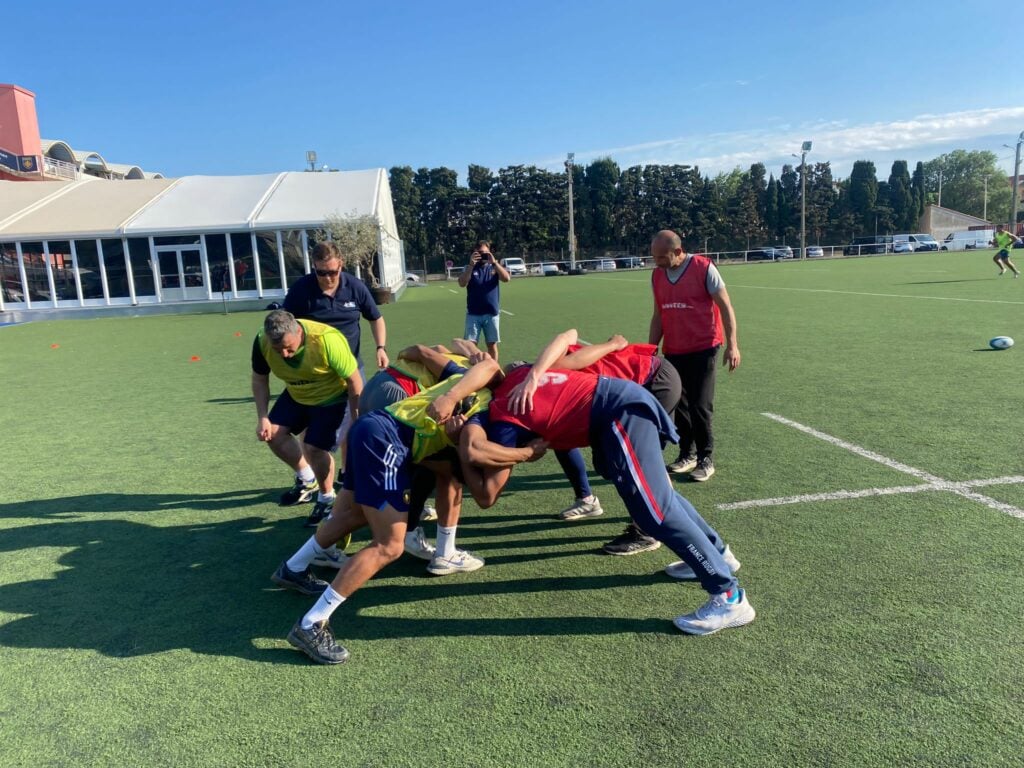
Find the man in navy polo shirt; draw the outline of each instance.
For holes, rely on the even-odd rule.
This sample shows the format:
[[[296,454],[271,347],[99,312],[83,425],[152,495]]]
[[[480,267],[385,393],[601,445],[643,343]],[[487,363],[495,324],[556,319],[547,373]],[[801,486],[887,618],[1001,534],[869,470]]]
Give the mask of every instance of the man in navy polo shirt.
[[[372,294],[362,281],[343,271],[344,259],[337,245],[332,242],[320,242],[311,251],[313,272],[297,280],[288,291],[282,306],[298,319],[310,319],[333,327],[342,333],[359,365],[359,371],[365,382],[364,368],[360,355],[361,317],[369,321],[376,348],[376,360],[378,368],[385,369],[390,362],[386,350],[386,326]],[[315,482],[310,486],[303,473],[308,467],[304,458],[296,476],[295,485],[281,497],[281,505],[302,504],[312,499],[316,492]],[[342,444],[352,421],[347,415],[338,432],[336,447]],[[315,527],[322,517],[317,515],[307,520],[307,526]]]
[[[477,343],[481,334],[485,337],[488,354],[497,362],[498,356],[500,305],[500,282],[510,282],[510,272],[495,260],[488,241],[481,240],[477,244],[470,258],[469,264],[459,276],[459,285],[467,289],[467,313],[464,338]]]

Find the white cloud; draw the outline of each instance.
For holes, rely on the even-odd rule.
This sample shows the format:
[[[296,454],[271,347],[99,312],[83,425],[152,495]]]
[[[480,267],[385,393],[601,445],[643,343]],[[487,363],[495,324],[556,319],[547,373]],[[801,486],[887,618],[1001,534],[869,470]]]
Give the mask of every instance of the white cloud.
[[[905,120],[850,125],[845,121],[817,121],[800,125],[771,125],[760,129],[678,137],[625,146],[576,152],[577,162],[588,162],[598,157],[611,156],[623,167],[633,165],[682,163],[699,166],[703,172],[712,174],[761,161],[771,169],[794,161],[790,154],[798,152],[803,140],[814,140],[811,159],[831,162],[837,174],[845,173],[856,159],[873,159],[880,172],[886,172],[882,163],[891,160],[895,153],[908,160],[926,159],[957,146],[996,150],[1003,142],[1011,143],[1024,125],[1024,106],[921,115]],[[553,168],[561,165],[561,161],[544,161],[542,165]]]

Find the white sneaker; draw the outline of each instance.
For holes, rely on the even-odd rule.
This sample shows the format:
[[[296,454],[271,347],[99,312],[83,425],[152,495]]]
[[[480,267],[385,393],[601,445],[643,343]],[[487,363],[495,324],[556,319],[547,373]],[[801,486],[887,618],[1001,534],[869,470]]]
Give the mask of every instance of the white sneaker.
[[[673,578],[681,580],[697,580],[697,576],[693,569],[683,561],[677,561],[672,563],[665,568],[665,573]],[[723,557],[733,573],[737,572],[741,568],[741,563],[733,554],[728,544],[723,553]]]
[[[435,547],[426,540],[422,526],[418,527],[413,530],[406,533],[404,543],[405,552],[417,558],[430,561],[434,558],[435,552]]]
[[[427,567],[427,571],[434,575],[447,575],[455,573],[466,573],[474,571],[484,566],[485,561],[469,552],[457,549],[451,557],[445,558],[435,556]]]
[[[435,507],[429,504],[425,504],[420,516],[420,521],[436,521],[438,518],[437,512]]]
[[[589,502],[582,499],[576,499],[573,505],[561,511],[558,516],[562,521],[576,521],[596,517],[603,514],[603,510],[597,497],[593,496],[593,501]]]
[[[310,564],[329,568],[339,569],[347,562],[348,557],[345,553],[332,546],[328,549],[315,556]]]
[[[672,622],[681,631],[688,634],[701,635],[711,634],[726,628],[738,627],[752,622],[756,616],[755,610],[747,599],[745,591],[737,587],[740,593],[740,600],[735,603],[727,603],[724,593],[712,596],[707,602],[693,613],[677,617]]]

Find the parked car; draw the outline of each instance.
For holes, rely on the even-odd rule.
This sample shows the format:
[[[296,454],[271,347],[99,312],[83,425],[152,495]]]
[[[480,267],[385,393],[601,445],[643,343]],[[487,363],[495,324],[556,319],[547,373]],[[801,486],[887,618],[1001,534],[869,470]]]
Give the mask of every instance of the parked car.
[[[900,240],[898,241],[894,241],[892,245],[892,253],[913,253],[915,250],[915,244],[906,240]]]
[[[877,236],[870,236],[856,237],[851,244],[844,247],[843,251],[844,255],[857,255],[880,254],[888,252],[891,248],[891,238],[875,235]]]
[[[630,269],[643,268],[645,265],[645,260],[640,257],[627,256],[629,257],[619,257],[615,259],[619,269]]]
[[[410,284],[421,284],[422,281],[419,275],[407,271],[406,276],[406,282]]]
[[[613,271],[617,269],[614,259],[600,259],[595,262],[593,267],[595,271]]]
[[[747,261],[762,260],[776,261],[793,258],[793,252],[791,246],[763,246],[747,252]]]
[[[545,276],[551,276],[565,274],[558,263],[543,263],[541,266],[541,274]]]
[[[805,258],[820,258],[824,256],[824,251],[822,247],[817,245],[813,245],[805,247]]]
[[[527,268],[523,259],[516,257],[509,257],[501,260],[501,264],[508,270],[511,275],[527,275]]]
[[[939,250],[939,244],[930,234],[922,233],[914,234],[896,234],[892,235],[893,252],[897,253],[901,253],[925,251],[935,251]]]

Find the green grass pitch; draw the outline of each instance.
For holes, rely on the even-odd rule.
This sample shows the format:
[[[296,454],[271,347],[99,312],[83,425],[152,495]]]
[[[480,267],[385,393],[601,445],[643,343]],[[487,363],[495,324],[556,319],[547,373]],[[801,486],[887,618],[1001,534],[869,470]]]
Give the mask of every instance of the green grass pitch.
[[[716,475],[704,486],[678,486],[730,541],[759,619],[747,627],[700,639],[677,634],[669,619],[704,602],[698,586],[672,582],[661,570],[674,557],[665,549],[628,558],[604,557],[596,549],[625,525],[624,509],[608,484],[596,483],[607,514],[592,521],[565,525],[553,517],[572,497],[553,457],[519,469],[502,501],[488,512],[466,503],[459,542],[488,561],[474,574],[431,579],[419,561],[403,557],[337,611],[332,624],[353,658],[338,668],[314,667],[283,638],[311,600],[273,588],[268,575],[309,535],[300,525],[307,510],[275,505],[289,474],[255,438],[247,359],[260,313],[46,322],[1,328],[3,470],[0,492],[0,766],[773,766],[1020,766],[1024,751],[1024,520],[952,491],[931,491],[725,510],[720,505],[755,499],[914,485],[921,480],[762,416],[772,412],[954,483],[1022,475],[1024,351],[986,352],[988,338],[1005,333],[1024,343],[1024,279],[1000,278],[985,252],[723,267],[739,320],[742,367],[718,379]],[[530,358],[556,331],[575,326],[589,342],[617,333],[645,342],[651,305],[646,271],[516,281],[503,288],[503,359]],[[448,282],[412,290],[386,311],[391,351],[413,342],[442,342],[462,332],[464,302],[458,287]],[[1024,508],[1024,485],[1007,482],[972,490],[1009,507]]]

